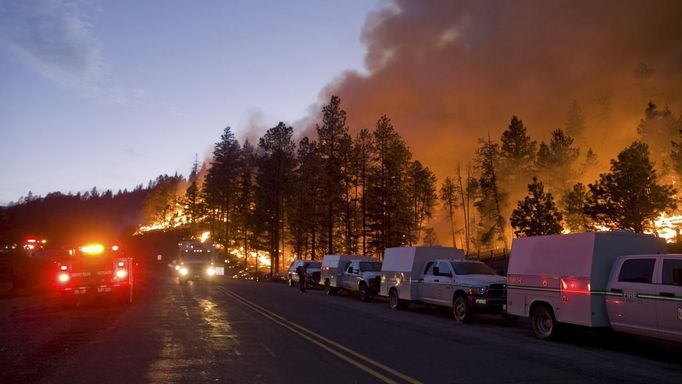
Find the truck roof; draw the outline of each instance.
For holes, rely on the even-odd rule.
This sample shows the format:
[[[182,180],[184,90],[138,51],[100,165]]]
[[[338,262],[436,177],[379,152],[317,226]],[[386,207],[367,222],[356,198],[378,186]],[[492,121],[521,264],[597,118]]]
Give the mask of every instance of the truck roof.
[[[650,254],[659,254],[666,253],[666,245],[663,240],[652,235],[620,231],[616,232],[597,232],[529,237],[513,239],[508,269],[508,275],[557,276],[572,276],[591,279],[593,289],[605,289],[612,265],[618,256],[627,255]]]
[[[339,254],[330,254],[324,256],[322,262],[322,267],[336,268],[340,266],[340,265],[349,261],[353,261],[357,260],[364,261],[379,261],[370,257],[361,255]]]
[[[397,247],[386,249],[382,266],[382,271],[399,272],[410,272],[415,274],[419,273],[426,262],[438,259],[460,260],[464,260],[464,253],[462,250],[450,247]]]

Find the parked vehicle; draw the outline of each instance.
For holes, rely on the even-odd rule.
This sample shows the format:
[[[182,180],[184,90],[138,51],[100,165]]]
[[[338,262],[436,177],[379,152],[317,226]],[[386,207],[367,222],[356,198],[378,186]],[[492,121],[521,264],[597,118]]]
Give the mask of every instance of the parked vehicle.
[[[365,301],[370,300],[371,296],[378,294],[380,286],[381,272],[381,262],[366,256],[354,255],[325,255],[322,262],[320,284],[324,286],[325,290],[328,295],[334,295],[340,290],[344,290],[348,292],[357,292],[360,300]]]
[[[297,271],[297,267],[302,266],[306,266],[306,286],[309,288],[315,288],[319,284],[320,278],[321,266],[320,262],[309,260],[297,259],[292,262],[287,272],[287,281],[289,286],[292,287],[298,284],[299,278]]]
[[[208,242],[190,241],[179,242],[179,250],[178,261],[176,268],[178,275],[178,280],[180,284],[185,284],[190,280],[202,280],[212,284],[217,275],[224,275],[224,266],[220,265],[217,259],[217,253],[212,243]]]
[[[463,251],[457,249],[444,247],[403,247],[386,249],[382,267],[380,295],[388,296],[391,308],[400,309],[407,307],[410,302],[420,302],[449,308],[458,322],[470,321],[474,312],[504,314],[506,303],[506,278],[496,274],[491,268],[479,261],[465,260]]]
[[[625,232],[594,232],[586,233],[519,238],[513,240],[508,271],[507,309],[510,314],[530,317],[534,334],[541,339],[552,339],[558,334],[563,324],[571,324],[589,327],[611,327],[618,331],[682,341],[682,259],[681,255],[666,255],[666,246],[663,240],[650,235]]]

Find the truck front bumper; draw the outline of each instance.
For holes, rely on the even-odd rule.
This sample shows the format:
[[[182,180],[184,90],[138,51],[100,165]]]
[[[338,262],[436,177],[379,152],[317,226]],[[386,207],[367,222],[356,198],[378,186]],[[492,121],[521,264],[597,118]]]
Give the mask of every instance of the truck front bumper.
[[[501,314],[506,312],[506,298],[490,298],[482,296],[468,296],[469,307],[475,312],[480,313]]]

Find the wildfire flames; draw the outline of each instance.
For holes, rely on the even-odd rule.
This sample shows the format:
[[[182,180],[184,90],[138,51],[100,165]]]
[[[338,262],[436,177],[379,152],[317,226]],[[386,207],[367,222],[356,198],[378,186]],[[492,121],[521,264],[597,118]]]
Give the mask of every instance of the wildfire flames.
[[[671,243],[676,241],[682,227],[682,215],[669,216],[664,214],[659,217],[655,222],[655,231],[647,232],[648,233],[652,233],[666,240],[666,242]]]

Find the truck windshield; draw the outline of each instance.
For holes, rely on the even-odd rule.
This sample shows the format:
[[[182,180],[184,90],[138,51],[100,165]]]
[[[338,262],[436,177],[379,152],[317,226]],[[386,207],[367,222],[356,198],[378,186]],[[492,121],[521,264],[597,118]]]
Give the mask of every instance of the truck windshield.
[[[309,269],[319,269],[321,268],[321,264],[317,262],[307,262],[309,263],[305,263],[306,268]]]
[[[451,262],[452,266],[454,270],[457,275],[469,275],[473,274],[492,275],[496,275],[495,271],[485,264],[481,262]]]
[[[381,271],[381,263],[377,262],[359,262],[359,267],[361,271],[366,272],[377,272]]]

